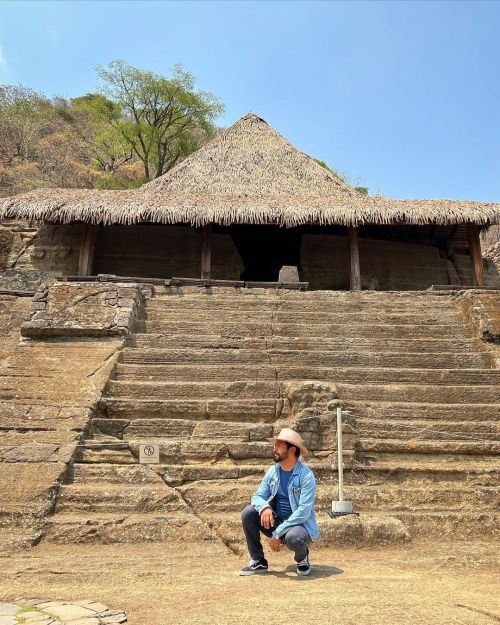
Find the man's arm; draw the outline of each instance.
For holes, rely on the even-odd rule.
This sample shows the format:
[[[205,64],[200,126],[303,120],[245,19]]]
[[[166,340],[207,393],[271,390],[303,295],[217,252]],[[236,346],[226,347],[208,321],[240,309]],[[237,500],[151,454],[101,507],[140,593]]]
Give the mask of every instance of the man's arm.
[[[251,499],[251,503],[256,509],[259,514],[267,507],[271,507],[269,501],[271,494],[270,488],[268,484],[268,479],[274,467],[271,467],[266,473],[261,482],[257,490],[254,494]]]
[[[273,535],[275,538],[279,538],[294,525],[302,525],[310,516],[314,506],[316,491],[316,482],[313,472],[309,471],[302,481],[301,491],[298,506],[288,519],[282,523],[273,531]]]

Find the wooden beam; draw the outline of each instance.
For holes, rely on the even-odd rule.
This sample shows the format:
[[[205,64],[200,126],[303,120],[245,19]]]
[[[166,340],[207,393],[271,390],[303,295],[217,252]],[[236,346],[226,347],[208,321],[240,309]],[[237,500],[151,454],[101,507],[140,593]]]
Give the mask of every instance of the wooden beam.
[[[90,224],[85,224],[80,247],[79,261],[78,276],[86,276],[91,275],[94,257],[94,227]]]
[[[203,226],[202,233],[202,244],[201,267],[201,279],[209,279],[211,276],[211,246],[212,224],[208,224]]]
[[[479,233],[479,229],[477,225],[472,223],[467,223],[467,231],[469,243],[469,250],[471,262],[473,281],[473,286],[484,286],[484,275],[481,251]]]
[[[348,234],[349,256],[350,290],[356,291],[361,290],[360,261],[359,256],[358,229],[355,227],[348,227]]]

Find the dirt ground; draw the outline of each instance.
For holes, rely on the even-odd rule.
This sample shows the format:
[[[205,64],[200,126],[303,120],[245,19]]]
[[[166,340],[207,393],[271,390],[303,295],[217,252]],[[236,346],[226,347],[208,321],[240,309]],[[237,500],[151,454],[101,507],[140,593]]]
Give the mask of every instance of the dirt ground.
[[[218,543],[173,545],[170,550],[164,544],[82,545],[61,546],[42,544],[23,554],[0,557],[0,602],[26,598],[40,598],[52,600],[93,599],[103,602],[113,609],[124,609],[132,625],[203,625],[208,624],[227,625],[263,623],[277,625],[290,618],[301,625],[397,625],[401,624],[450,625],[489,625],[500,621],[498,543],[441,543],[434,541],[390,548],[330,549],[311,551],[312,571],[309,577],[297,578],[289,551],[269,555],[271,572],[264,576],[240,577],[237,571],[249,558],[236,556]]]

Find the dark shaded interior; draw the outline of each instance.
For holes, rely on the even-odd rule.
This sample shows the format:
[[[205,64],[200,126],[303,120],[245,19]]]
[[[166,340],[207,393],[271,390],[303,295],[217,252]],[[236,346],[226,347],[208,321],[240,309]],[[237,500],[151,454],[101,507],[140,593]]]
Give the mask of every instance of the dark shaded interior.
[[[286,265],[297,266],[300,274],[301,231],[297,228],[288,228],[271,225],[234,225],[229,228],[229,232],[241,258],[244,268],[239,278],[246,281],[277,281],[280,269]]]

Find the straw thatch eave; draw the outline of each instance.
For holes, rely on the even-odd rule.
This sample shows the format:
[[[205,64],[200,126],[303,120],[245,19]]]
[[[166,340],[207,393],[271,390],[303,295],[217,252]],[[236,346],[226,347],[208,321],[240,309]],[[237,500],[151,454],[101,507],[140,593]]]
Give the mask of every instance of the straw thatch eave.
[[[148,222],[167,224],[186,223],[199,226],[207,223],[230,224],[251,224],[272,223],[288,226],[307,224],[332,224],[348,226],[397,223],[449,225],[470,222],[481,226],[500,223],[500,204],[494,203],[447,200],[400,200],[364,196],[293,146],[263,120],[254,114],[248,114],[163,176],[135,190],[42,189],[6,198],[0,200],[0,219],[12,218],[67,223],[78,221],[97,224],[129,224]]]
[[[365,224],[379,224],[402,223],[421,225],[430,223],[448,225],[470,222],[479,225],[500,224],[500,204],[450,200],[398,200],[360,195],[342,201],[337,198],[293,197],[280,196],[272,197],[196,194],[153,192],[144,193],[141,189],[122,191],[109,191],[70,189],[44,189],[2,199],[0,203],[0,219],[12,218],[59,223],[84,222],[96,224],[132,224],[142,222],[150,222],[166,224],[186,223],[198,226],[210,223],[225,225],[234,223],[243,224],[274,223],[289,227],[308,224],[355,226]]]

